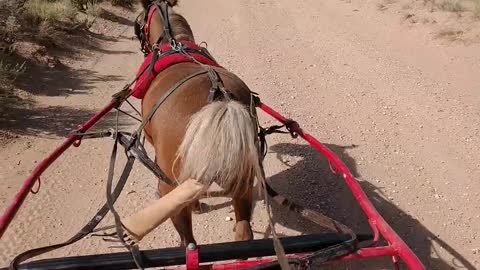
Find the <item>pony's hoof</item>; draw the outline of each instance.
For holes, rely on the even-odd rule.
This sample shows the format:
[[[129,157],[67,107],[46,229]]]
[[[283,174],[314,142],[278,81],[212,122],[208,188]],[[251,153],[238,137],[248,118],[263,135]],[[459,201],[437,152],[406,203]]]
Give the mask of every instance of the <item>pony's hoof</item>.
[[[198,202],[194,204],[193,209],[193,213],[197,214],[201,214],[206,213],[208,208],[208,204],[207,204],[200,202]]]
[[[253,240],[253,232],[251,228],[251,226],[249,222],[244,220],[245,221],[241,221],[237,222],[234,229],[235,233],[235,241],[246,241]]]

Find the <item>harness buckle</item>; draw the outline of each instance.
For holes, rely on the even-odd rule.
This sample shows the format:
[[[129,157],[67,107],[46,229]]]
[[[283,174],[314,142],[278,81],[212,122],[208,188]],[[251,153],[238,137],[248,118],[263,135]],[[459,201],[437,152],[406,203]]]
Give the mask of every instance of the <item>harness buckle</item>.
[[[183,52],[185,47],[182,43],[175,40],[176,39],[171,39],[169,42],[170,45],[173,50],[177,52]]]

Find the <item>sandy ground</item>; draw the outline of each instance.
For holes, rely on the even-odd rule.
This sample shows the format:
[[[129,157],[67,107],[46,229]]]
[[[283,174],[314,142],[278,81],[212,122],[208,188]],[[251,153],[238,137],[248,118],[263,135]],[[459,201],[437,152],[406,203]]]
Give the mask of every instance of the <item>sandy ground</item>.
[[[362,186],[385,218],[430,269],[480,269],[480,182],[480,93],[480,52],[479,45],[447,42],[435,38],[429,25],[412,27],[404,24],[398,12],[387,10],[380,11],[374,1],[356,2],[307,0],[303,1],[270,0],[258,1],[184,0],[179,9],[191,23],[198,42],[207,41],[211,52],[221,64],[238,74],[268,104],[298,121],[342,158],[361,182]],[[5,128],[20,135],[1,148],[0,208],[4,209],[33,167],[62,140],[62,136],[97,110],[134,75],[142,59],[137,42],[131,40],[133,29],[128,21],[122,18],[102,39],[100,47],[78,61],[71,62],[68,76],[60,83],[46,82],[35,97],[36,104],[32,111],[19,112],[7,120]],[[13,255],[26,249],[62,241],[77,231],[103,202],[107,166],[111,143],[108,139],[85,141],[80,148],[68,151],[43,177],[40,194],[30,197],[0,242],[0,264],[5,265]],[[273,136],[270,140],[270,150],[266,162],[267,173],[276,187],[300,203],[333,216],[362,232],[368,232],[364,217],[341,179],[331,176],[324,160],[301,142],[285,136]],[[209,213],[195,216],[194,232],[200,244],[233,240],[233,222],[225,221],[226,216],[234,216],[228,199],[211,199],[204,201],[210,205]],[[117,207],[123,216],[132,213],[155,199],[156,179],[138,163]],[[295,235],[316,232],[315,228],[275,208],[274,215],[281,235]],[[48,256],[60,256],[117,251],[99,239],[90,238]],[[143,241],[141,248],[176,246],[179,238],[168,221]],[[253,224],[256,238],[264,238],[267,222],[263,202],[257,202]],[[96,127],[100,131],[115,123],[111,115]],[[133,130],[134,122],[122,118],[122,129]],[[383,269],[384,261],[357,268]],[[341,263],[334,269],[355,269],[354,265]],[[111,223],[110,217],[103,224]]]

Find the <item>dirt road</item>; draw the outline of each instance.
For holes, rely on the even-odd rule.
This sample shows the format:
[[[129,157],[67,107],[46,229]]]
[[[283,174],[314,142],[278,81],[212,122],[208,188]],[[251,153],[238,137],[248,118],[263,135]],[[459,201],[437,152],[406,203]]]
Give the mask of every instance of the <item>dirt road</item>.
[[[198,41],[207,41],[211,52],[221,64],[235,72],[268,103],[302,123],[304,127],[339,154],[361,181],[363,187],[383,215],[420,257],[429,269],[480,269],[480,130],[480,51],[478,45],[448,44],[433,38],[428,27],[406,28],[392,12],[379,13],[373,1],[355,2],[306,0],[302,1],[271,0],[259,1],[183,0],[179,9],[190,22]],[[21,136],[1,149],[0,209],[4,209],[34,165],[61,141],[61,136],[103,105],[135,72],[142,58],[136,41],[131,40],[132,27],[122,19],[93,55],[71,65],[71,75],[63,82],[72,86],[70,91],[36,95],[37,104],[33,113],[18,114],[6,126]],[[30,197],[0,244],[0,262],[3,266],[12,255],[29,248],[65,240],[84,223],[103,201],[110,142],[105,139],[84,142],[81,148],[70,151],[44,175],[40,194]],[[341,180],[330,176],[324,160],[298,141],[291,141],[288,137],[274,136],[266,163],[267,172],[274,184],[298,202],[336,217],[360,231],[365,231],[365,221]],[[224,220],[233,214],[228,200],[214,199],[205,201],[211,206],[209,213],[195,216],[194,231],[200,244],[233,240],[233,223]],[[156,180],[138,164],[118,205],[123,216],[134,212],[155,198]],[[279,233],[286,235],[310,233],[316,229],[274,208]],[[142,242],[142,249],[177,245],[177,235],[168,222]],[[94,237],[51,255],[67,255],[111,252],[107,244]],[[258,201],[253,222],[256,238],[264,237],[266,218],[263,204]],[[112,125],[115,118],[111,115],[98,129]],[[125,122],[123,129],[133,128],[132,122]]]

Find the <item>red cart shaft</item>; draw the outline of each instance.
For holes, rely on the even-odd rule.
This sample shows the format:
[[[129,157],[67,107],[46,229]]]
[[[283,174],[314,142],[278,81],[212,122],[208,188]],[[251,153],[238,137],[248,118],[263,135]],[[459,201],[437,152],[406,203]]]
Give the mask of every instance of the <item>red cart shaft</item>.
[[[408,265],[410,269],[419,270],[425,269],[425,267],[414,253],[388,224],[378,212],[369,199],[359,184],[343,161],[339,158],[329,149],[312,136],[302,130],[297,123],[291,124],[290,120],[284,117],[274,110],[265,104],[261,103],[259,107],[264,111],[285,125],[289,125],[289,129],[296,133],[304,139],[314,148],[322,154],[335,166],[337,173],[341,174],[364,212],[368,218],[372,227],[373,231],[378,231],[388,241],[389,245],[394,251],[394,255],[398,255]]]

